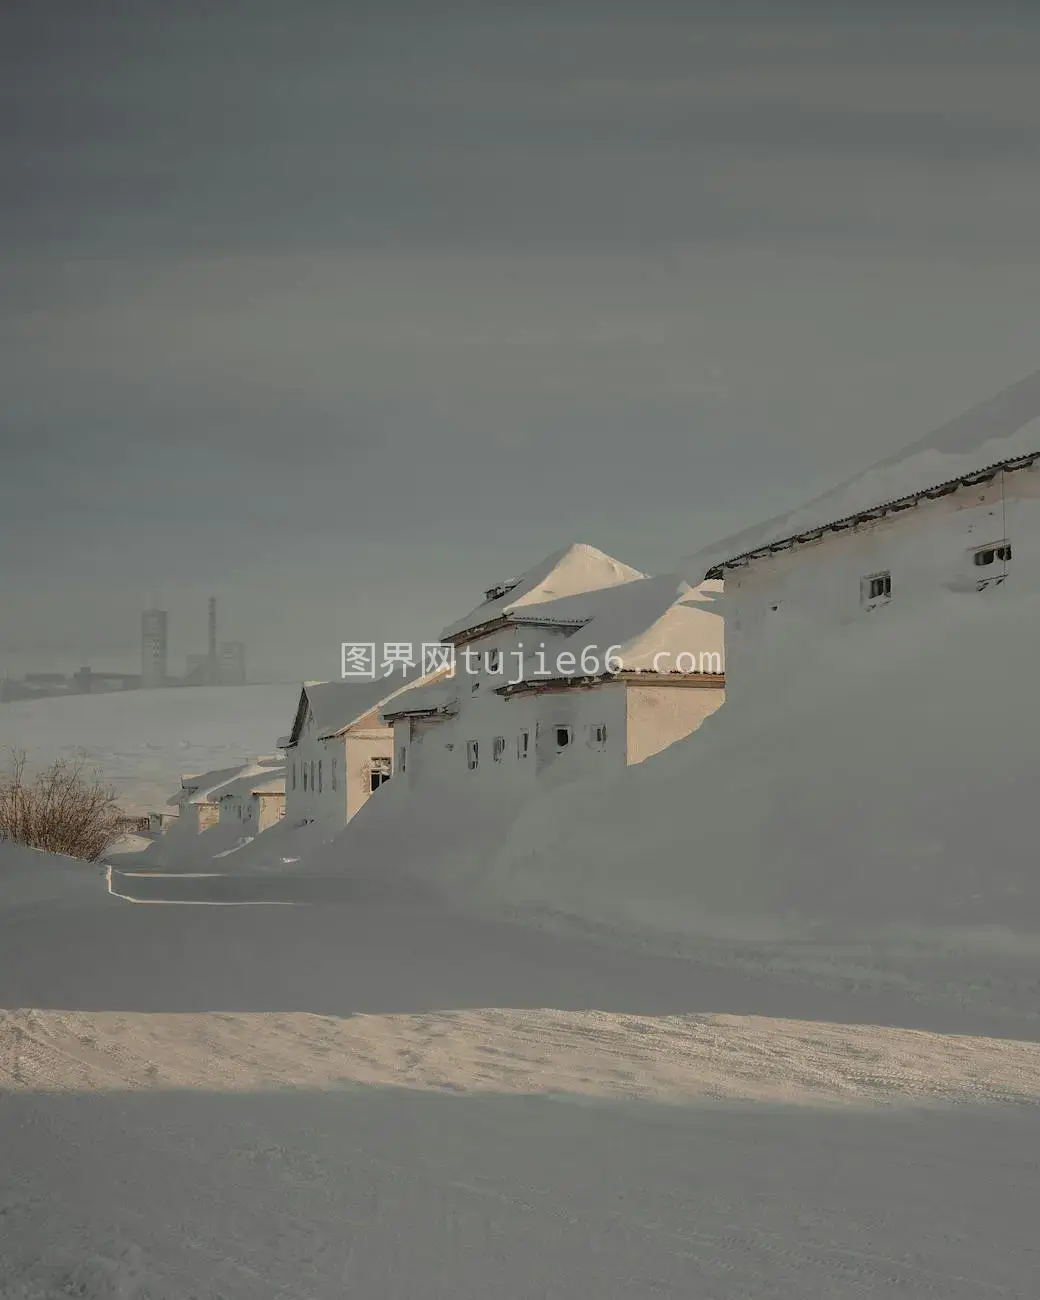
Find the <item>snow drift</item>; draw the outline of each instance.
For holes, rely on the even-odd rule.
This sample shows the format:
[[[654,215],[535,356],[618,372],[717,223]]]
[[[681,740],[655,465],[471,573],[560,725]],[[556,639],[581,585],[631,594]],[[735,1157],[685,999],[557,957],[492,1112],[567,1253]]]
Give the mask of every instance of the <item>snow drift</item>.
[[[474,887],[484,898],[609,924],[671,933],[798,934],[814,921],[848,930],[883,925],[1040,929],[1040,881],[1035,844],[1035,647],[1040,629],[1040,596],[1017,593],[1012,582],[970,599],[951,594],[916,614],[880,618],[838,630],[794,660],[764,672],[691,737],[607,784],[578,782],[545,791],[520,813]]]

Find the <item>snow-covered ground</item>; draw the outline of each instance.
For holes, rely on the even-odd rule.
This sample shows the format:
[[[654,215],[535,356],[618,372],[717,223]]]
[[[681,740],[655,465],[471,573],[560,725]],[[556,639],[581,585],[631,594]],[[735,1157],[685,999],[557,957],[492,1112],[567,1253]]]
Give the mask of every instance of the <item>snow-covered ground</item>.
[[[1033,1220],[1040,1187],[1040,1051],[1034,1022],[928,1008],[899,997],[795,985],[472,916],[369,873],[321,904],[242,906],[140,905],[111,896],[96,870],[0,845],[0,1255],[2,1300],[146,1300],[369,1297],[749,1297],[1029,1297],[1040,1265]],[[210,901],[219,882],[116,875],[116,892]]]
[[[275,742],[291,724],[299,688],[293,684],[119,692],[0,703],[0,757],[12,749],[25,750],[33,766],[43,766],[59,757],[70,758],[81,754],[115,786],[122,805],[129,812],[160,810],[180,784],[182,774],[229,766],[274,750]]]

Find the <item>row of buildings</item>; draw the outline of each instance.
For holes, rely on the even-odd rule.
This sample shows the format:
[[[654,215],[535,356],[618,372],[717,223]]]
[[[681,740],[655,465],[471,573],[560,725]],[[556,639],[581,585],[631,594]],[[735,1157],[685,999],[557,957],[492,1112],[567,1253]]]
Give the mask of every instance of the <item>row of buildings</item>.
[[[195,829],[223,820],[258,833],[283,817],[296,824],[318,823],[330,835],[343,828],[389,779],[413,792],[470,791],[476,801],[496,789],[523,799],[539,781],[620,770],[691,736],[734,690],[745,691],[767,666],[780,682],[785,655],[799,653],[829,626],[920,611],[930,600],[954,597],[984,604],[1015,575],[1029,585],[1040,568],[1040,381],[1039,372],[804,507],[700,552],[685,563],[685,576],[648,577],[590,546],[572,544],[511,581],[489,588],[472,611],[445,628],[438,646],[449,653],[383,680],[310,683],[301,688],[290,731],[278,741],[278,756],[234,771],[187,779],[173,801]]]

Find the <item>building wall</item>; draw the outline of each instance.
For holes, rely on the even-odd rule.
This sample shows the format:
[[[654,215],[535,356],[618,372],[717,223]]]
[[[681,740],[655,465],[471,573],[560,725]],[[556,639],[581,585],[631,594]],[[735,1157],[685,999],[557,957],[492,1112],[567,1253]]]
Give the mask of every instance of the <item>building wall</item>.
[[[286,748],[286,773],[285,816],[295,823],[306,820],[314,820],[334,831],[345,826],[370,797],[372,760],[380,757],[392,762],[394,742],[392,729],[380,723],[378,711],[374,710],[341,736],[320,740],[314,733],[314,728],[305,724],[297,744]]]
[[[579,776],[609,769],[619,770],[625,765],[626,745],[626,717],[624,684],[619,682],[610,682],[594,687],[545,692],[530,696],[536,724],[534,740],[538,775],[558,769],[557,775]],[[604,741],[595,740],[595,727],[605,727]],[[566,728],[569,733],[569,742],[563,746],[559,731]]]
[[[392,772],[394,740],[393,732],[389,727],[363,728],[359,726],[358,730],[348,733],[346,752],[346,820],[355,816],[373,794],[371,782],[374,760],[382,760],[390,764]]]
[[[726,573],[725,598],[728,684],[739,690],[767,659],[780,666],[787,655],[797,655],[823,627],[891,616],[906,608],[959,593],[971,600],[985,599],[986,591],[977,591],[977,583],[1000,575],[1003,565],[979,568],[971,561],[974,550],[1008,538],[1013,551],[1007,582],[1035,581],[1040,568],[1040,472],[1035,468],[1003,475],[1003,497],[999,478],[989,485],[961,489],[947,497],[922,502],[906,511],[760,559]],[[861,581],[870,574],[891,573],[891,600],[866,608],[861,597]]]
[[[271,793],[254,795],[252,798],[255,809],[254,818],[257,833],[261,833],[282,819],[285,813],[285,794]]]
[[[286,779],[285,816],[296,822],[312,820],[334,827],[346,825],[347,816],[347,743],[345,735],[321,741],[306,727],[297,744],[286,749]]]
[[[721,688],[658,686],[643,686],[629,682],[626,686],[626,708],[627,764],[637,764],[691,734],[725,702],[725,690]]]

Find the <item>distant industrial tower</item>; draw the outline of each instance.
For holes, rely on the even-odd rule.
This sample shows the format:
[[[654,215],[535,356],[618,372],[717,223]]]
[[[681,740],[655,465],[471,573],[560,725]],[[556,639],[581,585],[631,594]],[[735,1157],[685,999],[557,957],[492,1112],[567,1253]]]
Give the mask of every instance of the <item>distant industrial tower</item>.
[[[167,685],[167,611],[152,609],[144,611],[142,619],[141,672],[141,685],[144,689],[161,687]]]
[[[211,596],[209,600],[209,607],[208,626],[209,630],[208,651],[208,674],[209,680],[208,684],[213,685],[217,683],[219,665],[217,647],[217,631],[216,598]]]

